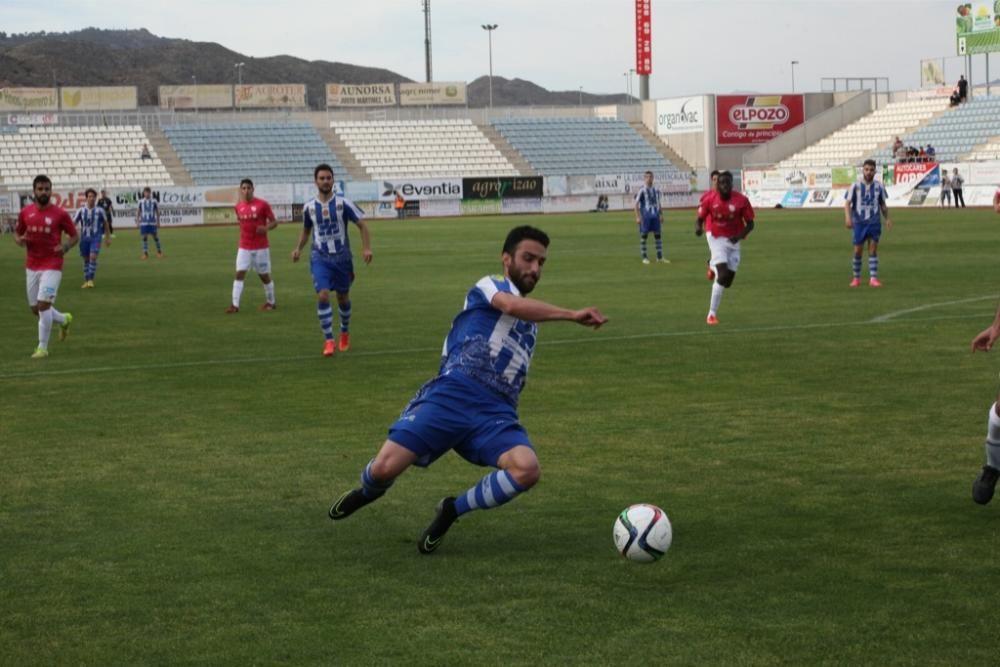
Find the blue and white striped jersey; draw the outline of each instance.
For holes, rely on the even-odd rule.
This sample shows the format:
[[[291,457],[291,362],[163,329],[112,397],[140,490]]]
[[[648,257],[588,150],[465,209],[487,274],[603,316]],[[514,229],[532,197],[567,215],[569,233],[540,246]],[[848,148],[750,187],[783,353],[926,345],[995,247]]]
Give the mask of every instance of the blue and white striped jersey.
[[[524,384],[536,343],[538,328],[537,323],[520,320],[493,307],[490,301],[499,291],[521,296],[514,283],[501,276],[485,276],[468,292],[463,309],[454,320],[444,344],[440,376],[458,373],[471,378],[500,394],[515,406]]]
[[[334,195],[329,202],[324,203],[315,198],[306,203],[303,208],[304,227],[312,231],[312,249],[322,254],[334,255],[344,252],[350,255],[350,244],[346,226],[347,222],[359,223],[364,217],[363,211],[347,198]]]
[[[870,185],[863,181],[854,182],[845,195],[845,200],[851,204],[852,221],[856,224],[880,224],[881,206],[885,204],[887,197],[885,189],[879,181],[873,180]]]
[[[103,236],[105,224],[106,215],[103,209],[99,207],[89,208],[85,207],[78,209],[74,217],[74,222],[80,230],[81,237],[88,238],[95,238]]]
[[[641,214],[645,218],[651,218],[658,217],[661,211],[660,196],[660,192],[654,187],[648,187],[643,185],[637,193],[635,197],[635,202],[639,205]]]
[[[158,210],[158,204],[156,200],[151,198],[150,199],[142,198],[139,201],[138,209],[139,207],[140,224],[146,224],[150,225],[156,223],[156,214]]]

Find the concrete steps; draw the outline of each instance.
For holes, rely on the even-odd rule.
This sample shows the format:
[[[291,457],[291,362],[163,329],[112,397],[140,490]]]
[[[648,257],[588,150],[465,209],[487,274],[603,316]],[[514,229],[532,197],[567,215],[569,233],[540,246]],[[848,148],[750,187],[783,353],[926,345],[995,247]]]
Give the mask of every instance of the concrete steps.
[[[491,142],[498,150],[512,165],[518,172],[519,176],[536,176],[537,173],[520,153],[496,130],[494,126],[487,124],[476,124],[476,126]]]
[[[693,169],[683,158],[646,127],[642,122],[629,122],[630,126],[634,129],[664,157],[672,163],[678,170],[690,173]]]
[[[147,127],[143,129],[150,141],[150,145],[154,150],[168,172],[174,184],[180,186],[193,186],[194,182],[190,174],[183,164],[164,133],[159,128]]]
[[[364,167],[354,156],[344,141],[330,128],[327,127],[325,128],[317,128],[321,136],[343,166],[346,169],[352,180],[359,181],[365,181],[372,180],[371,175],[366,172]]]

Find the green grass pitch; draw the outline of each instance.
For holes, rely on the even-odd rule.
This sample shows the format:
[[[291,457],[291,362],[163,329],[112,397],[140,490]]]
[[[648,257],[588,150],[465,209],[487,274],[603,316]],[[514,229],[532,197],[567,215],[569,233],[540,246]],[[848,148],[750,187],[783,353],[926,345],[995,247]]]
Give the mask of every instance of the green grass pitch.
[[[692,212],[668,212],[665,239],[671,265],[640,265],[634,221],[626,214],[372,222],[375,263],[356,266],[352,351],[324,360],[307,263],[288,259],[299,229],[284,225],[271,235],[278,311],[258,312],[263,295],[256,277],[249,275],[241,314],[226,317],[237,239],[235,228],[163,230],[165,259],[142,262],[135,230],[122,230],[100,257],[95,290],[83,290],[80,258],[69,257],[57,305],[77,317],[67,342],[52,341],[50,358],[32,362],[37,327],[24,302],[23,250],[0,236],[0,664],[404,665],[675,664],[990,664],[994,658],[1000,507],[974,505],[970,486],[982,463],[987,409],[995,397],[1000,359],[968,352],[971,337],[990,322],[1000,294],[996,256],[1000,217],[985,211],[902,211],[882,239],[882,289],[850,289],[850,238],[839,211],[762,211],[714,330],[704,324],[711,287],[704,277],[706,243],[693,235]],[[548,264],[534,296],[565,306],[598,305],[612,321],[596,333],[568,323],[545,323],[519,411],[539,453],[544,476],[537,488],[505,507],[463,517],[434,556],[419,556],[414,545],[440,497],[463,491],[485,474],[453,455],[402,477],[386,497],[338,525],[325,518],[330,501],[353,484],[411,394],[437,370],[441,343],[468,290],[479,277],[499,270],[500,245],[510,226],[536,223],[552,236]],[[622,561],[613,548],[611,526],[620,509],[637,501],[663,506],[674,524],[674,544],[664,559],[647,567]]]

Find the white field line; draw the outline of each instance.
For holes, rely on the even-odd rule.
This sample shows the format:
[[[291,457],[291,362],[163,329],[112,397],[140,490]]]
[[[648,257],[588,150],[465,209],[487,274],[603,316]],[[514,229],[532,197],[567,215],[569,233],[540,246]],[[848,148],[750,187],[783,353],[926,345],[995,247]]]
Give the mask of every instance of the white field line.
[[[894,319],[900,316],[917,312],[956,305],[971,303],[987,300],[996,300],[998,297],[994,294],[985,296],[949,301],[927,304],[907,309],[891,312],[876,317],[871,320],[872,323],[886,322]]]
[[[725,329],[711,329],[701,328],[692,330],[613,336],[608,336],[598,332],[585,338],[543,340],[538,343],[539,347],[564,345],[591,344],[637,340],[699,336],[723,336],[775,332],[895,324],[921,323],[937,321],[988,318],[992,313],[928,317],[899,320],[893,319],[903,314],[941,307],[998,298],[995,295],[933,304],[887,314],[869,320],[832,322]],[[238,358],[157,363],[50,370],[41,369],[11,373],[0,373],[0,380],[20,378],[156,370],[233,365],[256,365],[272,363],[320,360],[318,351],[316,354],[260,358]],[[420,348],[409,348],[343,353],[350,357],[372,357],[440,352],[440,346]]]

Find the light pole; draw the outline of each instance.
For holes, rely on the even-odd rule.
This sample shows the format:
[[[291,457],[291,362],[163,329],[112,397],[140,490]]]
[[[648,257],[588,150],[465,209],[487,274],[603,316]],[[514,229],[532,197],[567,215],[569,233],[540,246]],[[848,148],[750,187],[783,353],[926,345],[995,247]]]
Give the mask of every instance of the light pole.
[[[194,104],[194,108],[196,113],[198,112],[198,99],[197,80],[196,75],[192,75],[193,97]]]
[[[484,24],[480,27],[488,32],[489,44],[489,107],[493,108],[493,70],[492,47],[492,32],[498,28],[498,24]]]
[[[799,61],[795,60],[791,60],[791,67],[792,87],[791,92],[794,93],[795,91],[795,66],[799,64]]]
[[[238,85],[237,90],[234,95],[234,106],[236,100],[239,96],[239,90],[242,86],[242,71],[245,66],[245,62],[240,62],[233,65],[237,74]],[[242,112],[242,102],[240,99],[239,111]]]
[[[583,104],[582,102],[583,86],[579,86],[579,106],[582,106]]]
[[[634,73],[635,75],[635,69],[631,68],[628,70],[629,84],[629,103],[631,103],[634,97],[635,89],[632,84],[633,78]]]

